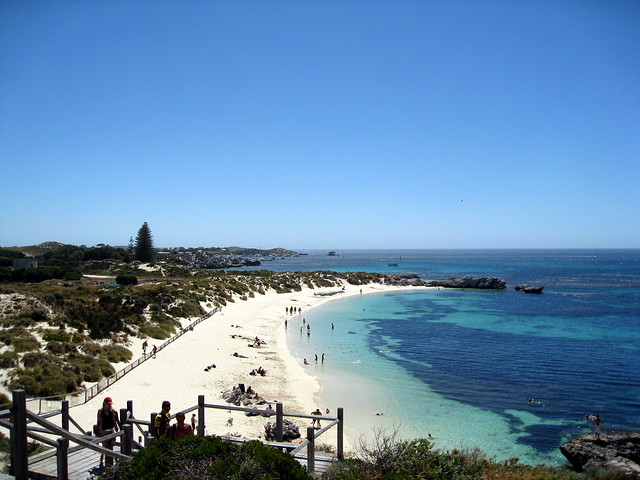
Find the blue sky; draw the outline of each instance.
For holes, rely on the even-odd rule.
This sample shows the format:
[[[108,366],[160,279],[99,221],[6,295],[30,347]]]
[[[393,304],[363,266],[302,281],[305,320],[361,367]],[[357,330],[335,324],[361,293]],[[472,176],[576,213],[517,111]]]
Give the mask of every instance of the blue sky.
[[[223,246],[321,248],[639,248],[640,239],[640,1],[436,1],[64,1],[3,0],[0,4],[0,151],[2,187],[0,191],[0,246],[27,245],[53,240],[68,243],[125,245],[146,220],[158,246]]]

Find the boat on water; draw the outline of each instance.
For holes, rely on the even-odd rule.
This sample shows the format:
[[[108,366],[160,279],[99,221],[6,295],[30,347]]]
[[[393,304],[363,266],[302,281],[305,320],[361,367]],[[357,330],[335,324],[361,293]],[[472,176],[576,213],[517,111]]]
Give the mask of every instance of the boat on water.
[[[400,265],[397,263],[388,263],[387,266],[390,267],[397,267]]]

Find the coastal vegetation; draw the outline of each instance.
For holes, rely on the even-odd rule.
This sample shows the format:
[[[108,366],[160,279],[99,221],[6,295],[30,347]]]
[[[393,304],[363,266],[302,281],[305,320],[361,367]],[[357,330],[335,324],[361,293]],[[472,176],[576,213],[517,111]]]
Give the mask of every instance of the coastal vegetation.
[[[129,461],[119,462],[112,468],[106,471],[100,478],[106,480],[207,479],[243,480],[248,479],[265,480],[270,479],[293,480],[310,480],[314,478],[290,455],[256,441],[252,441],[240,444],[225,441],[215,436],[194,436],[175,442],[164,438],[137,454]]]
[[[204,315],[205,311],[264,294],[270,290],[280,293],[301,291],[303,287],[313,288],[339,286],[344,282],[358,285],[385,279],[383,275],[364,273],[307,272],[236,271],[193,269],[166,260],[156,263],[141,263],[133,260],[131,249],[117,248],[104,245],[88,248],[49,242],[38,246],[0,251],[0,314],[0,365],[4,374],[0,379],[7,390],[24,389],[30,396],[53,396],[75,392],[114,373],[113,364],[128,362],[133,358],[129,348],[132,337],[164,340],[175,334],[185,321]],[[24,258],[27,253],[37,259],[39,266],[22,270],[10,270],[14,259]],[[139,235],[142,243],[151,244],[150,231],[143,226]]]
[[[309,480],[315,478],[326,480],[412,480],[417,479],[446,480],[620,480],[627,477],[615,472],[601,470],[579,473],[566,467],[534,466],[520,464],[516,458],[501,462],[492,461],[479,450],[464,451],[460,450],[445,452],[436,449],[428,439],[398,441],[394,435],[386,436],[380,433],[372,446],[362,445],[356,456],[334,464],[322,475],[312,476],[289,454],[255,441],[240,444],[229,442],[215,436],[189,437],[177,442],[163,439],[137,454],[129,461],[119,462],[100,477],[104,480],[144,480],[169,479],[189,480],[202,479],[218,479],[243,480],[248,478],[264,480]]]

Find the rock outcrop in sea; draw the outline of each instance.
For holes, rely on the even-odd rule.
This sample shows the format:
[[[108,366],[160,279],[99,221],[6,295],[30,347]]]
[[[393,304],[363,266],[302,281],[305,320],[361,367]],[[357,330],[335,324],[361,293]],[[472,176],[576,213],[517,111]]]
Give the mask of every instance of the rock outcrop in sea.
[[[525,293],[530,293],[541,294],[544,287],[542,286],[536,286],[525,284],[521,284],[515,287],[516,292],[517,291],[522,291]]]
[[[640,476],[640,432],[629,432],[627,433],[600,434],[598,438],[592,433],[582,435],[562,445],[559,449],[577,471],[583,471],[600,469],[615,470],[631,475]]]
[[[482,289],[501,290],[506,289],[506,282],[502,279],[495,277],[482,277],[478,278],[466,277],[453,277],[448,279],[434,280],[427,280],[422,278],[415,274],[394,274],[388,276],[387,283],[392,285],[409,286],[422,286],[469,289]]]

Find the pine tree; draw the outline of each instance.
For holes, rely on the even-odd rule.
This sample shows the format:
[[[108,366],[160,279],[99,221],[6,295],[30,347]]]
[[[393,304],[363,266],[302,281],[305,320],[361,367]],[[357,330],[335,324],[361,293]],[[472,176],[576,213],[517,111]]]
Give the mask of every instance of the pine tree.
[[[151,232],[147,222],[144,222],[137,235],[135,245],[135,259],[144,262],[153,262],[155,255],[155,251],[153,245],[153,240]]]

